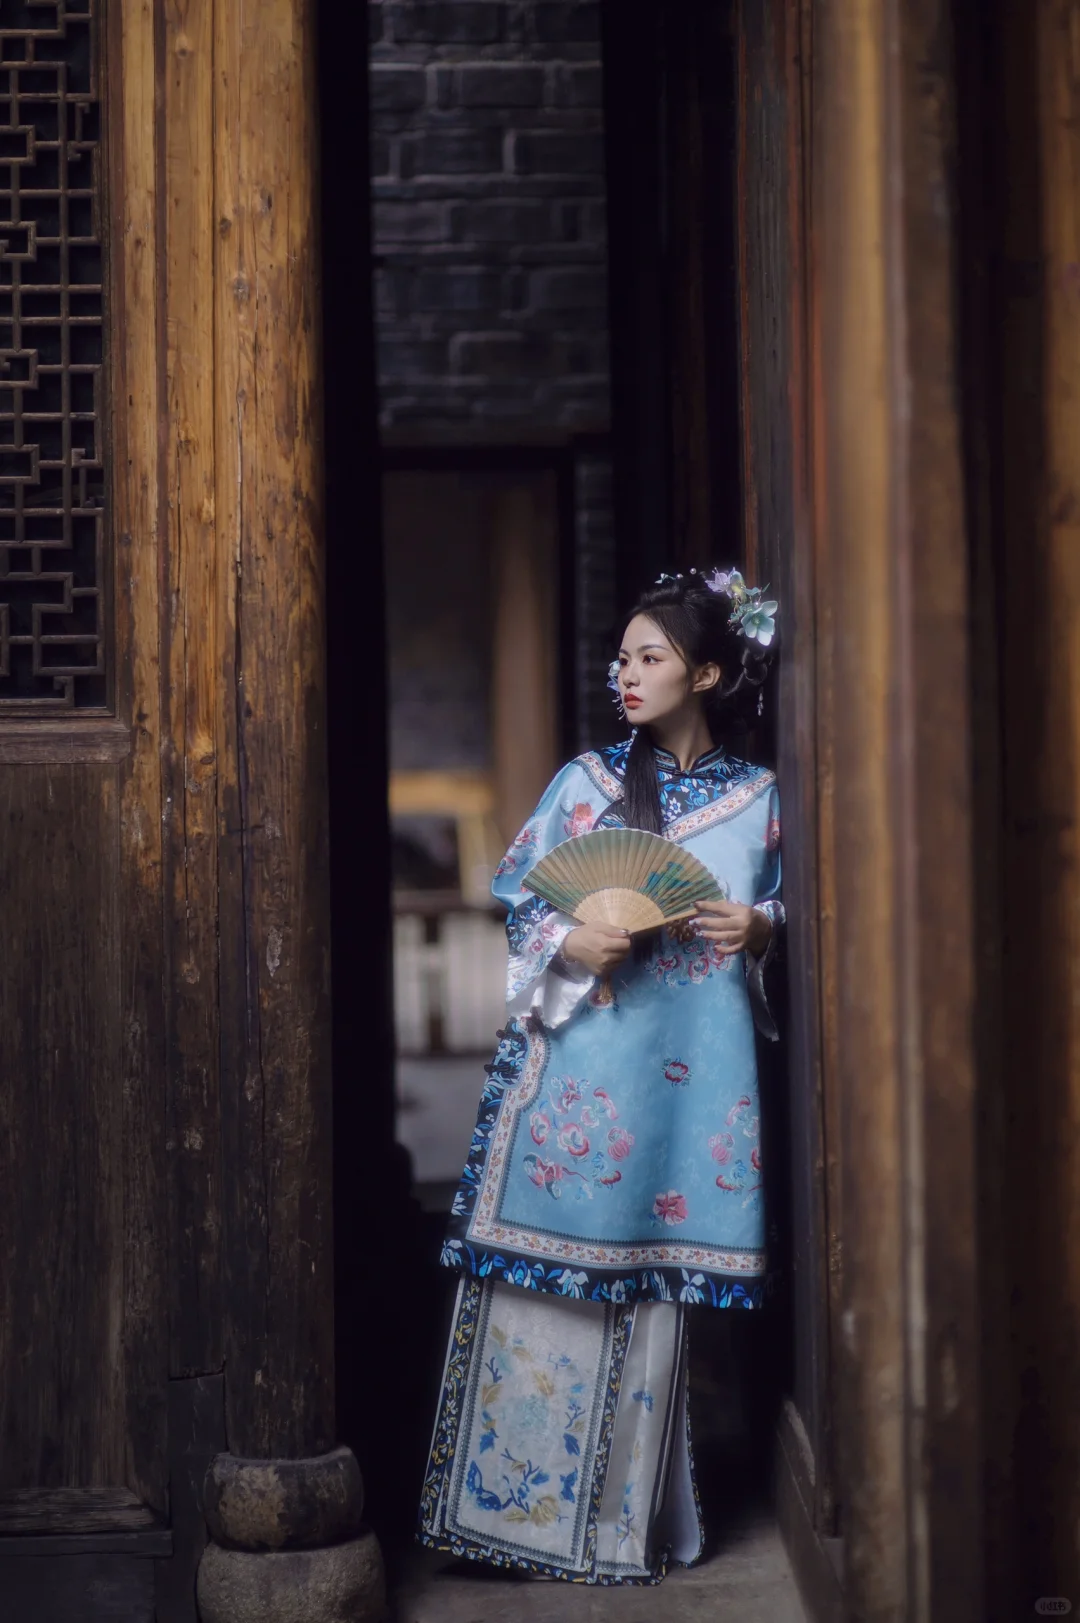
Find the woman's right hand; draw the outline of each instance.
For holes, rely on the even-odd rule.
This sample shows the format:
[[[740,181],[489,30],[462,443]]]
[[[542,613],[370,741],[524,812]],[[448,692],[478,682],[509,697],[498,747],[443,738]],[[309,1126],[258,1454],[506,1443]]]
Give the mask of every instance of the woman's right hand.
[[[581,925],[569,932],[562,945],[562,954],[569,961],[582,964],[595,976],[606,976],[627,958],[632,942],[629,932],[610,925],[597,923]]]

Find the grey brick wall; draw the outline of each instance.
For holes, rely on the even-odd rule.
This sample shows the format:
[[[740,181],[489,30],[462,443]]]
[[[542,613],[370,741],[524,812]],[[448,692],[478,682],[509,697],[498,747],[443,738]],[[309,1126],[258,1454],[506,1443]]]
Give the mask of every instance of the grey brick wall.
[[[597,0],[371,0],[370,11],[373,193],[381,414],[385,434],[428,442],[513,440],[605,430],[608,425],[604,176]]]

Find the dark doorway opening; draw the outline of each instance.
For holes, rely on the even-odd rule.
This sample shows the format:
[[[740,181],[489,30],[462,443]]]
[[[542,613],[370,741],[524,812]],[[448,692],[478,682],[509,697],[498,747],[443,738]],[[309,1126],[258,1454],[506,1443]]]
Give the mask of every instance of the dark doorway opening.
[[[401,1132],[393,973],[395,844],[390,821],[393,596],[437,539],[440,506],[449,532],[500,492],[549,488],[553,578],[546,630],[557,652],[550,744],[558,760],[617,735],[602,677],[623,602],[664,566],[741,559],[734,191],[734,45],[731,19],[715,7],[645,7],[629,30],[610,4],[595,35],[596,7],[540,8],[578,14],[583,35],[564,58],[511,59],[460,61],[410,44],[395,64],[389,6],[341,8],[321,0],[319,69],[322,145],[329,708],[335,1099],[335,1194],[338,1435],[355,1448],[367,1477],[371,1518],[391,1555],[409,1543],[440,1372],[452,1281],[436,1264],[450,1181],[441,1175],[418,1187]],[[484,64],[546,75],[534,122],[513,134],[515,153],[542,150],[542,110],[561,96],[590,97],[587,74],[604,83],[594,119],[607,139],[601,170],[557,197],[558,184],[526,186],[514,205],[475,175],[450,199],[445,176],[408,191],[418,163],[433,163],[432,130],[409,125],[421,77],[448,152],[477,134],[451,128],[453,98],[466,102],[464,70]],[[787,1378],[789,1331],[782,1304],[763,1315],[698,1314],[692,1337],[699,1472],[711,1522],[722,1525],[734,1483],[764,1488],[773,1419]],[[541,326],[514,328],[515,301],[535,314],[543,298],[594,300],[598,265],[604,308],[590,318],[571,307],[548,332],[559,366],[604,366],[604,410],[556,425],[515,417],[513,354],[530,373],[537,398],[560,384],[556,362],[540,353]],[[456,400],[483,393],[482,359],[494,403],[486,418],[456,424],[402,411],[380,425],[379,377],[404,367],[416,398],[445,365]],[[438,254],[410,262],[373,246],[368,219],[381,198],[397,233],[431,233],[433,208],[443,208],[445,288],[437,282]],[[498,240],[503,228],[535,233],[539,203],[552,230],[568,231],[563,263],[546,263]],[[604,250],[599,260],[570,264],[597,183],[606,200]],[[434,785],[398,785],[415,818],[439,818]],[[444,864],[447,887],[462,892],[461,827],[456,824]],[[443,927],[418,913],[412,936],[429,957]],[[460,218],[496,238],[453,252]],[[427,1006],[412,1015],[448,1049],[445,1020]],[[443,299],[465,301],[457,333],[439,315]],[[490,294],[500,275],[498,316],[467,306]],[[485,1056],[466,1045],[479,1097]],[[437,307],[419,311],[413,339],[406,331],[413,297]],[[783,1180],[772,1192],[774,1218],[783,1231]],[[497,161],[481,140],[469,162]],[[438,855],[441,834],[413,829]],[[400,1037],[403,967],[398,961],[397,1016]],[[611,364],[596,335],[606,325]],[[374,105],[398,110],[373,123]]]

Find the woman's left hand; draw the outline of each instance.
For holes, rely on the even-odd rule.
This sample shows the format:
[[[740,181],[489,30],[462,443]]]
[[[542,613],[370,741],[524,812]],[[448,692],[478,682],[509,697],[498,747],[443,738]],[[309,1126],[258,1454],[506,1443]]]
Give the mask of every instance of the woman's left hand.
[[[772,925],[767,915],[743,904],[724,901],[699,902],[696,916],[691,921],[695,933],[704,938],[716,942],[727,955],[747,951],[759,958],[767,949],[771,937]]]

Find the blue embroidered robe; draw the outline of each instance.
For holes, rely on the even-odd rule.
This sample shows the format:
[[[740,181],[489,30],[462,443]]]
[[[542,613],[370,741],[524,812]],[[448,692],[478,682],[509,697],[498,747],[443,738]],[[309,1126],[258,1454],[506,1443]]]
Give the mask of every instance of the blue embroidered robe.
[[[598,1002],[596,982],[562,959],[558,950],[575,923],[521,887],[529,867],[558,843],[599,826],[617,825],[628,744],[582,755],[561,769],[499,867],[493,890],[509,909],[509,1020],[489,1070],[468,1160],[454,1203],[442,1262],[483,1278],[595,1302],[674,1301],[745,1307],[759,1306],[767,1267],[754,1024],[775,1036],[760,987],[763,965],[680,930],[658,932],[613,975],[614,1003]],[[773,774],[715,749],[684,772],[672,755],[656,751],[665,836],[689,847],[717,878],[725,898],[762,908],[777,928],[781,922],[778,798]]]

